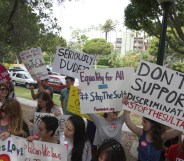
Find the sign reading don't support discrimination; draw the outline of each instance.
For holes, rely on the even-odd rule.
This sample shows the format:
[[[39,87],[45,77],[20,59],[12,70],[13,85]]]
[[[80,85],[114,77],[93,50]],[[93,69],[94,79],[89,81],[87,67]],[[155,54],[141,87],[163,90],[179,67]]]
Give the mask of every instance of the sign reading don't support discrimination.
[[[133,78],[133,74],[134,72],[133,68],[127,68],[129,67],[125,68],[111,68],[105,69],[89,70],[81,71],[80,74],[80,87],[81,91],[80,96],[80,101],[81,113],[85,114],[86,113],[92,113],[107,112],[118,111],[122,110],[122,99],[127,93],[131,84]]]
[[[95,58],[93,55],[89,55],[89,54],[72,51],[72,50],[60,47],[58,47],[56,51],[56,54],[54,60],[53,67],[53,71],[61,74],[64,75],[70,76],[75,78],[79,78],[79,72],[83,70],[90,69],[92,66],[94,62]]]
[[[128,95],[128,103],[125,108],[130,111],[134,111],[136,113],[149,118],[166,125],[179,130],[182,131],[184,130],[184,74],[158,65],[143,61],[141,61],[137,69],[136,76],[134,81],[130,89],[130,93]]]
[[[13,136],[14,137],[10,137],[3,141],[0,140],[0,161],[67,161],[67,152],[65,147],[63,146],[65,145],[58,144],[54,144],[45,142],[37,141],[29,142],[22,138]]]
[[[25,51],[24,51],[19,54],[21,58],[22,61],[29,72],[34,80],[38,79],[42,80],[47,79],[49,78],[47,69],[46,68],[44,60],[42,55],[41,48],[32,48],[32,49]]]

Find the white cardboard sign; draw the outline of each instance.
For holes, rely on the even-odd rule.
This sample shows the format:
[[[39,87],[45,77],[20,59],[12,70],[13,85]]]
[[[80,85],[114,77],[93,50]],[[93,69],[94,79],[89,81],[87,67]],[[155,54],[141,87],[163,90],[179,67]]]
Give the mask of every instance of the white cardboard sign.
[[[29,72],[34,80],[40,79],[41,80],[47,79],[49,78],[47,69],[46,68],[43,56],[42,55],[41,48],[32,48],[32,49],[25,51],[24,51],[19,54],[20,56],[22,61]]]
[[[86,113],[92,113],[107,112],[118,111],[122,110],[122,99],[127,93],[131,84],[133,77],[133,68],[126,67],[128,68],[111,68],[105,69],[89,70],[81,71],[79,81],[80,79],[80,90],[81,88],[80,99],[81,113],[85,114]]]
[[[56,51],[56,54],[54,59],[53,68],[52,70],[55,72],[60,73],[60,74],[70,76],[75,78],[79,78],[79,72],[83,70],[90,69],[92,66],[94,62],[95,58],[93,55],[89,55],[89,54],[72,51],[72,50],[61,47],[58,47]]]
[[[179,130],[184,132],[184,74],[158,65],[143,61],[141,61],[137,69],[136,76],[134,81],[130,89],[130,93],[128,95],[129,102],[126,106],[125,109],[132,111],[140,115],[147,117],[163,124]]]

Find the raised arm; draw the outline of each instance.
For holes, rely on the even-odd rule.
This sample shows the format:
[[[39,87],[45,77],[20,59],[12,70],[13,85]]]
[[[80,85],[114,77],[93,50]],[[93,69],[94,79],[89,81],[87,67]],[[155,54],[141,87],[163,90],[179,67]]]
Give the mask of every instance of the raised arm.
[[[167,130],[162,136],[162,137],[164,140],[165,141],[175,137],[181,134],[182,134],[182,132],[174,129],[169,129],[171,130]]]
[[[142,128],[139,127],[132,123],[131,119],[130,118],[130,112],[125,110],[124,109],[124,114],[125,122],[129,129],[138,136],[141,136],[142,132]]]

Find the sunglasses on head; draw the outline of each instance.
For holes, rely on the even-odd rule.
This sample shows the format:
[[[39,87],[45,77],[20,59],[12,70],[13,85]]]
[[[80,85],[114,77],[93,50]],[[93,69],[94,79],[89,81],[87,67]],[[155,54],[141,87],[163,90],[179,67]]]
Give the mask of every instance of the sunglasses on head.
[[[6,88],[0,88],[0,91],[8,91],[8,89]]]
[[[105,140],[104,143],[108,143],[113,149],[117,151],[122,152],[122,147],[120,143],[116,141],[112,140]]]

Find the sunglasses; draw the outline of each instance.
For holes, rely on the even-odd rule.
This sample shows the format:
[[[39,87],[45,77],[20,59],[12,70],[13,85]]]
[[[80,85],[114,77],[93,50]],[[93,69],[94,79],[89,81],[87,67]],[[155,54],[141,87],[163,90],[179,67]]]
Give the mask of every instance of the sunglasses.
[[[103,143],[109,144],[113,149],[117,151],[122,152],[122,145],[120,143],[113,140],[109,140],[107,139],[103,141],[105,142]]]
[[[0,91],[8,91],[8,89],[6,88],[0,88]]]

